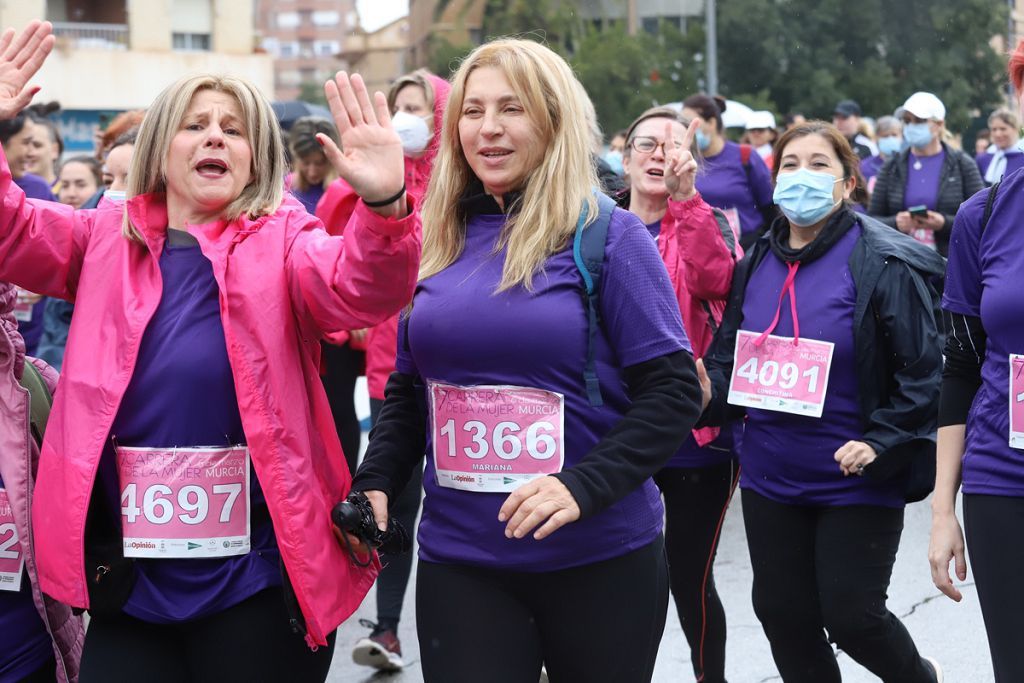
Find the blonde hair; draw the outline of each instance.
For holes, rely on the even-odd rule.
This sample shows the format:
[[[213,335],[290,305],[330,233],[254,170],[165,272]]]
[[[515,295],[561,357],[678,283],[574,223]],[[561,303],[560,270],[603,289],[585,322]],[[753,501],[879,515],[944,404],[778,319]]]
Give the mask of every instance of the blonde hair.
[[[426,69],[421,68],[400,77],[393,82],[389,89],[387,96],[387,101],[389,109],[393,114],[395,111],[395,105],[399,92],[409,85],[418,86],[423,89],[426,102],[430,113],[433,114],[435,110],[435,91],[430,79],[431,72]]]
[[[181,78],[163,90],[148,110],[140,127],[128,175],[127,198],[149,193],[165,193],[167,153],[195,94],[207,89],[233,96],[238,103],[242,114],[247,140],[253,153],[250,182],[224,212],[224,219],[233,221],[243,214],[253,218],[272,213],[280,206],[283,197],[284,147],[276,118],[267,100],[251,82],[234,76],[199,75]],[[123,225],[125,238],[144,241],[138,227],[132,224],[126,210]]]
[[[515,207],[505,207],[509,216],[495,246],[495,252],[507,248],[502,278],[497,292],[521,285],[530,291],[533,279],[548,258],[563,249],[574,232],[582,208],[588,224],[597,219],[597,204],[594,192],[598,183],[591,156],[591,130],[588,124],[582,87],[564,60],[548,48],[532,41],[502,38],[478,47],[464,60],[455,75],[444,120],[439,153],[423,207],[423,252],[419,279],[425,279],[449,267],[464,249],[466,217],[460,206],[460,198],[476,178],[465,157],[458,131],[468,78],[477,68],[497,68],[505,75],[535,129],[535,141],[545,152],[536,168],[529,170]]]

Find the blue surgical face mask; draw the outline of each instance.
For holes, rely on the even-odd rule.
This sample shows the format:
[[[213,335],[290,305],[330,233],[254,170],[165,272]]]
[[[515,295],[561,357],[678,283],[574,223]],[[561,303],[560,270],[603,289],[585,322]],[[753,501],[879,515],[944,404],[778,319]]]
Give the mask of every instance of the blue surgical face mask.
[[[616,150],[610,150],[605,153],[604,158],[605,161],[614,172],[620,177],[624,175],[623,158],[623,152]]]
[[[710,145],[711,141],[710,137],[702,130],[698,128],[696,131],[695,137],[699,151],[705,151]]]
[[[909,145],[913,148],[922,148],[928,145],[933,139],[933,135],[928,122],[910,123],[904,125],[903,131],[903,135]]]
[[[890,156],[896,154],[902,150],[903,142],[901,138],[897,136],[887,136],[879,138],[878,143],[879,151],[886,156]]]
[[[802,227],[813,225],[826,218],[839,203],[833,196],[834,183],[844,180],[831,174],[813,171],[802,168],[793,172],[780,173],[777,177],[773,199],[792,224]]]

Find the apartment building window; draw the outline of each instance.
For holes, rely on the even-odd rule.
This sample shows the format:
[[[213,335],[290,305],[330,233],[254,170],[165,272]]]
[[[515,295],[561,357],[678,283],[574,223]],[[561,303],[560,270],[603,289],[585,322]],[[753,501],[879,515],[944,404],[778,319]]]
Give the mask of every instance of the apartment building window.
[[[173,32],[173,50],[190,51],[210,51],[211,47],[211,37],[209,34]]]
[[[324,40],[318,40],[314,42],[314,51],[317,56],[332,56],[340,52],[340,44],[338,41]]]
[[[297,57],[299,53],[299,46],[297,42],[293,41],[282,41],[280,44],[279,57],[287,59]]]
[[[340,21],[340,13],[336,11],[313,11],[311,17],[312,23],[317,26],[324,27],[337,26]]]
[[[300,18],[298,12],[282,12],[277,15],[277,26],[280,28],[295,28],[299,26],[300,22]]]

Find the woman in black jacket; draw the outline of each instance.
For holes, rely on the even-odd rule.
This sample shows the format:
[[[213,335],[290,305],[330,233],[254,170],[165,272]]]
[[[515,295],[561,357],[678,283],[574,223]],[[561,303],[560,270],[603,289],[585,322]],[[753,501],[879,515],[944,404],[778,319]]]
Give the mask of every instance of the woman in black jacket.
[[[911,490],[915,461],[934,463],[934,436],[941,363],[936,294],[927,277],[942,273],[942,258],[914,241],[849,208],[861,192],[858,158],[840,132],[825,122],[812,122],[792,128],[778,141],[774,166],[775,202],[784,213],[736,267],[730,298],[721,327],[706,360],[713,395],[704,423],[715,425],[746,416],[745,432],[740,448],[742,508],[754,575],[753,605],[772,647],[773,656],[784,681],[840,682],[840,673],[829,639],[882,680],[929,683],[941,679],[937,664],[920,656],[907,630],[884,604],[901,532],[905,499],[927,493]]]
[[[961,204],[984,186],[976,163],[970,156],[942,141],[944,126],[945,106],[934,94],[917,91],[901,107],[905,138],[909,148],[890,157],[879,172],[871,197],[869,214],[889,226],[894,227],[936,250],[944,257],[948,254],[949,236],[955,216]]]

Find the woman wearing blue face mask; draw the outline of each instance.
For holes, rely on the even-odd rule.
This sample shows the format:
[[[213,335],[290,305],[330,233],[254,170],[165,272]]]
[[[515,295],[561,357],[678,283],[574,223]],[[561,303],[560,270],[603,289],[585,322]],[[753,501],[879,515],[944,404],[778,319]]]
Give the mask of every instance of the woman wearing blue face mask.
[[[698,94],[688,97],[683,103],[683,115],[690,120],[697,118],[702,122],[695,139],[703,157],[702,169],[697,178],[696,187],[709,205],[722,210],[739,236],[742,245],[746,250],[776,215],[772,200],[771,180],[768,168],[752,146],[738,144],[725,139],[722,118],[726,106],[724,98]]]
[[[902,121],[892,116],[882,116],[875,123],[876,143],[879,150],[878,154],[862,160],[860,166],[861,173],[867,183],[868,193],[872,192],[877,176],[886,160],[902,151],[904,144],[902,133]]]
[[[849,208],[860,196],[859,159],[841,133],[830,124],[816,120],[787,130],[776,145],[774,199],[783,214],[736,267],[730,297],[718,335],[705,359],[713,397],[701,424],[715,426],[745,416],[745,431],[739,451],[743,514],[754,576],[753,601],[784,682],[839,683],[840,673],[830,641],[882,680],[921,683],[942,681],[936,662],[921,657],[903,624],[885,608],[890,577],[901,534],[905,501],[927,496],[934,470],[934,438],[941,360],[937,317],[938,297],[927,279],[943,271],[942,258],[913,240]]]
[[[878,174],[871,198],[869,214],[886,224],[914,237],[918,241],[946,256],[948,252],[949,234],[957,211],[962,203],[984,186],[976,163],[969,155],[942,142],[946,109],[937,96],[927,92],[916,92],[902,106],[903,136],[909,148],[888,159]]]

